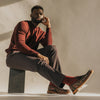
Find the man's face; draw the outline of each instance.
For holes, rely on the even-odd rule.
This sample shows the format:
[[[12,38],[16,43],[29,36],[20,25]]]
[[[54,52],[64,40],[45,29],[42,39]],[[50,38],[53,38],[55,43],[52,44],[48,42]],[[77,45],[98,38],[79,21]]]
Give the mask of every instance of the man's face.
[[[31,18],[32,22],[39,23],[42,21],[43,17],[43,10],[41,9],[34,9],[32,13],[31,14]]]

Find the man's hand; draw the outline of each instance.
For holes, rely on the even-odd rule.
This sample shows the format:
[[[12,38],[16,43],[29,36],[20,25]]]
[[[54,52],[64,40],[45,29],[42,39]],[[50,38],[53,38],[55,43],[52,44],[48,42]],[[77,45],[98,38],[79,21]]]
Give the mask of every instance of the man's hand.
[[[44,25],[48,27],[46,28],[51,28],[50,19],[47,17],[43,17],[42,24],[44,24]]]
[[[49,64],[49,60],[48,57],[44,56],[43,55],[39,53],[37,56],[42,59],[46,61],[47,64]]]

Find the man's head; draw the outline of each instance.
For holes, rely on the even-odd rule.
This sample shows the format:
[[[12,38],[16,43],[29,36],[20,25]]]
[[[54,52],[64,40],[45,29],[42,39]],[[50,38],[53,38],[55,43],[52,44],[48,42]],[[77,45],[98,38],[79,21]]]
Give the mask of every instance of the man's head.
[[[32,22],[36,23],[40,23],[42,20],[44,15],[44,11],[43,7],[42,7],[38,5],[34,6],[31,8],[31,15],[30,15]]]

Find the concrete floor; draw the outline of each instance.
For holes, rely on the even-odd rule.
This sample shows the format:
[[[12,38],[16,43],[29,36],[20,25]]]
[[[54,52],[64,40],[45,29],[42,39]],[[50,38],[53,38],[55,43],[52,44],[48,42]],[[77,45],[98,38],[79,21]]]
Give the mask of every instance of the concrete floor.
[[[36,94],[22,93],[15,93],[11,94],[5,93],[0,93],[0,100],[100,100],[100,94],[92,93],[78,93],[75,95],[69,94],[71,95],[63,95],[49,94]]]

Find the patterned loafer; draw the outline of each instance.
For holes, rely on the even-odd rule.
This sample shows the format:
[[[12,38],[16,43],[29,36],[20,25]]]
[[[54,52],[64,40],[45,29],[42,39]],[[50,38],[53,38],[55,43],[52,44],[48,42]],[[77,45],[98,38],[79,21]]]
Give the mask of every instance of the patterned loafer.
[[[49,85],[47,93],[50,94],[69,94],[71,92],[69,90],[60,88],[58,87],[51,86]]]
[[[80,76],[80,79],[78,79],[78,81],[75,82],[76,82],[69,86],[73,93],[73,94],[76,94],[77,93],[79,88],[80,88],[89,78],[93,72],[93,70],[89,70],[85,75]],[[77,78],[77,77],[76,78]],[[79,78],[79,77],[78,77]]]

